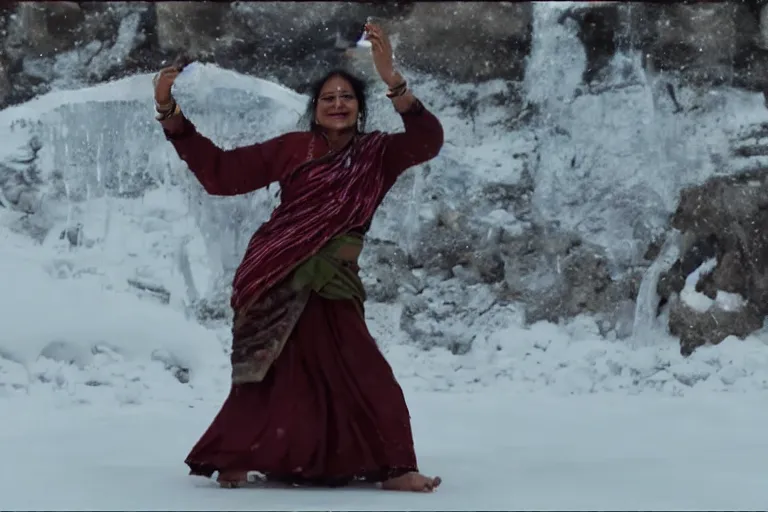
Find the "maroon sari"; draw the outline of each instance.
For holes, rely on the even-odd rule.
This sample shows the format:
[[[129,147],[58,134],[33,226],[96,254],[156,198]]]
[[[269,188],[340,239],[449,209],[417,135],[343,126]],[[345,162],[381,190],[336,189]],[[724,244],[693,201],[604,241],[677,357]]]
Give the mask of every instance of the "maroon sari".
[[[281,352],[261,381],[235,384],[217,416],[185,460],[194,474],[210,476],[216,471],[255,471],[281,481],[340,486],[354,479],[381,481],[418,470],[407,405],[393,373],[368,330],[358,304],[353,300],[330,300],[310,292]],[[412,111],[403,115],[406,134],[371,134],[347,154],[317,159],[310,148],[323,140],[310,133],[289,134],[260,144],[225,152],[197,133],[189,121],[180,116],[163,122],[166,135],[209,193],[231,195],[248,192],[275,180],[281,183],[282,201],[270,220],[254,235],[234,282],[233,305],[236,311],[275,288],[304,259],[321,249],[333,237],[355,229],[364,230],[387,191],[404,169],[435,157],[442,144],[442,129],[436,118],[418,104]]]

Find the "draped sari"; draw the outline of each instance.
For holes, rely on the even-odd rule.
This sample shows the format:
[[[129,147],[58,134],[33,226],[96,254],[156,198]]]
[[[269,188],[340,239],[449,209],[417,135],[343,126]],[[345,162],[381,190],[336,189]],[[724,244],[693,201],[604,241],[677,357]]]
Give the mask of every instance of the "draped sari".
[[[383,184],[381,164],[386,138],[381,132],[375,132],[357,138],[343,150],[305,163],[292,172],[288,180],[294,179],[301,186],[293,186],[291,195],[284,199],[267,222],[252,236],[243,260],[234,278],[232,304],[235,314],[233,329],[232,364],[232,383],[260,382],[281,351],[301,314],[312,291],[328,298],[337,299],[354,298],[362,311],[365,292],[356,271],[350,271],[349,264],[356,264],[356,259],[340,258],[340,251],[357,246],[362,247],[362,239],[346,233],[369,222],[375,212],[382,193]]]
[[[364,290],[358,276],[357,258],[362,248],[362,238],[380,201],[404,170],[436,157],[443,143],[443,129],[437,119],[418,102],[402,115],[405,133],[361,135],[343,150],[318,158],[312,158],[317,133],[293,132],[257,144],[224,150],[202,135],[183,114],[161,121],[166,136],[208,193],[219,196],[241,195],[280,182],[282,203],[253,236],[233,283],[232,304],[234,311],[231,389],[219,412],[185,459],[192,474],[210,476],[217,471],[256,471],[274,480],[337,486],[353,480],[383,481],[418,469],[406,400],[391,368],[368,329],[363,314]]]

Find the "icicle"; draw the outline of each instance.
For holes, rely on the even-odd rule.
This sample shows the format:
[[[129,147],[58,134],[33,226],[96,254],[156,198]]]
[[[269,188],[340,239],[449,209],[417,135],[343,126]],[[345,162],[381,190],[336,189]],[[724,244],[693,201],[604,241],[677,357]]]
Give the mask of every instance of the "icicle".
[[[662,272],[667,271],[679,256],[680,231],[671,229],[657,257],[647,270],[641,282],[636,301],[636,305],[631,342],[634,347],[650,346],[663,337],[664,329],[659,326],[656,317],[657,308],[660,300],[656,291],[658,282]]]

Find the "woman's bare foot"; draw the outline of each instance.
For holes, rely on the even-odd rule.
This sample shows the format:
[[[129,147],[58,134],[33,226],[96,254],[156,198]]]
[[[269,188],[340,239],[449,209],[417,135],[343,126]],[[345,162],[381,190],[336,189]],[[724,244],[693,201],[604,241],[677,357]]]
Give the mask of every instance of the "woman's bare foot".
[[[236,488],[244,486],[248,484],[248,472],[244,471],[225,471],[218,474],[217,481],[221,488]]]
[[[387,480],[381,484],[382,489],[399,491],[422,492],[433,492],[441,483],[441,478],[437,477],[431,478],[416,472],[412,472]]]

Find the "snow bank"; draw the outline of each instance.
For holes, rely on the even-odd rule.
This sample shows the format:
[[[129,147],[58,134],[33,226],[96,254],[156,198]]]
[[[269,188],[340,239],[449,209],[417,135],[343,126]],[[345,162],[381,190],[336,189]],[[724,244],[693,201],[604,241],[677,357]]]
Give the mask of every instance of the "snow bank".
[[[6,284],[0,298],[0,309],[3,313],[0,332],[0,395],[53,394],[60,400],[86,403],[107,398],[130,404],[157,400],[190,401],[220,397],[227,391],[229,370],[225,348],[229,342],[227,331],[205,329],[171,307],[121,291],[105,288],[97,276],[82,276],[78,279],[56,279],[42,262],[23,257],[32,250],[20,251],[25,242],[5,232],[0,257],[0,282]],[[491,389],[506,393],[548,391],[559,394],[585,394],[601,392],[684,394],[719,391],[749,392],[768,389],[768,336],[760,334],[743,341],[731,337],[716,347],[702,347],[687,359],[680,356],[677,340],[668,337],[651,347],[634,349],[625,342],[601,339],[597,325],[587,316],[562,325],[541,322],[525,327],[514,311],[500,312],[498,320],[489,320],[487,332],[479,332],[470,353],[458,356],[442,349],[419,351],[399,328],[400,306],[373,303],[367,308],[371,329],[406,390],[443,391],[477,391]],[[505,323],[507,328],[492,328]]]
[[[129,293],[104,288],[98,278],[59,279],[51,275],[52,265],[26,256],[38,253],[26,240],[3,231],[0,253],[0,283],[4,284],[0,298],[0,392],[30,392],[42,387],[62,390],[79,400],[87,400],[91,389],[107,386],[121,402],[139,401],[142,390],[152,387],[154,397],[166,390],[169,396],[178,396],[180,389],[186,387],[193,396],[195,388],[208,389],[225,375],[228,361],[215,333],[187,319],[179,312]]]
[[[543,321],[527,327],[518,324],[477,337],[469,354],[457,357],[444,350],[422,352],[406,344],[385,345],[384,351],[407,387],[423,390],[478,390],[491,388],[500,392],[519,392],[550,391],[557,394],[585,394],[602,392],[655,393],[679,396],[698,393],[765,391],[768,387],[768,335],[764,333],[741,340],[731,336],[717,346],[701,347],[688,358],[680,356],[678,339],[663,335],[655,346],[633,348],[623,340],[613,341],[601,338],[596,323],[584,315],[562,326]]]

